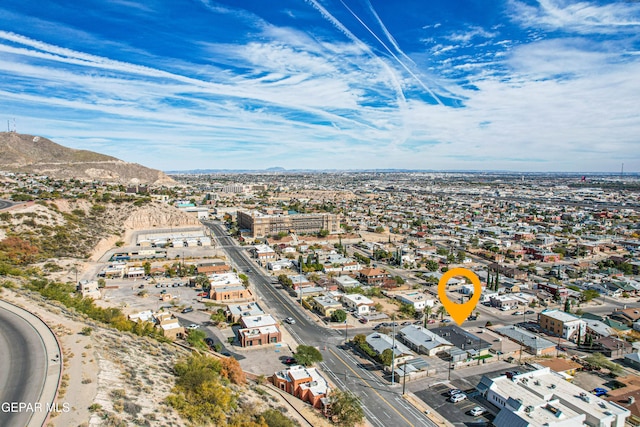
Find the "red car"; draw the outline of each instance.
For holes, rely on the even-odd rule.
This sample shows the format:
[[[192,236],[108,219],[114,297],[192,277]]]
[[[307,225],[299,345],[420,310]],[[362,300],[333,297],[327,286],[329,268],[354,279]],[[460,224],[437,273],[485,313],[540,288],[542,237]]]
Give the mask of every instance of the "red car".
[[[365,324],[369,321],[365,318],[360,318],[359,321],[361,323]]]
[[[202,293],[198,293],[197,296],[202,297],[206,297],[208,294],[205,292],[200,292]]]

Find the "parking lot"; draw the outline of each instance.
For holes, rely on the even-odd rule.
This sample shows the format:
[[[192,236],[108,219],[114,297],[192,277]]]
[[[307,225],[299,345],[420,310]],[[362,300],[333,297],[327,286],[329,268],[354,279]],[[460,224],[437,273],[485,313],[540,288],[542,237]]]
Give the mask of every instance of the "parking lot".
[[[468,398],[457,403],[450,402],[448,393],[453,387],[443,383],[439,383],[427,389],[415,392],[414,393],[434,410],[443,416],[455,426],[488,426],[495,416],[488,412],[482,415],[473,417],[469,413],[473,407],[480,406],[486,407],[485,405],[477,401],[475,397],[477,393],[474,388],[461,390],[467,394]]]

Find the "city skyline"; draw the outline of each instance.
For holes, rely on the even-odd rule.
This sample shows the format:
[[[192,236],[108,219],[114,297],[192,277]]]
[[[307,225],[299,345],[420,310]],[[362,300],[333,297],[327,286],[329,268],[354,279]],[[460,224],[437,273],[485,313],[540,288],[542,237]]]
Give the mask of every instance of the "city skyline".
[[[255,1],[230,2],[194,1],[179,5],[165,2],[94,1],[82,9],[49,1],[34,4],[9,0],[0,7],[0,76],[3,80],[0,103],[9,130],[15,125],[17,132],[41,135],[68,147],[91,150],[163,170],[224,169],[376,169],[607,172],[640,171],[640,113],[636,110],[640,93],[640,2],[575,2],[567,0],[421,2],[332,1],[278,2],[276,6]]]

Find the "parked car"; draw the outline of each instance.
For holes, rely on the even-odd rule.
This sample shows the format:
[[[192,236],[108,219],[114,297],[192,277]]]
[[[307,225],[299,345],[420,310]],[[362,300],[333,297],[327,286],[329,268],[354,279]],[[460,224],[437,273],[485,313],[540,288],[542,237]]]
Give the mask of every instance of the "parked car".
[[[458,394],[459,394],[463,392],[459,389],[451,389],[447,392],[450,397],[455,395]]]
[[[594,394],[599,397],[605,395],[606,395],[607,391],[606,389],[600,387],[596,387],[592,392]]]
[[[461,392],[462,393],[456,394],[454,395],[449,398],[449,401],[453,403],[457,403],[467,399],[467,395],[465,393]]]
[[[368,323],[368,320],[367,319],[363,317],[364,318],[360,318],[359,321],[360,323],[364,324]]]
[[[535,314],[535,311],[531,310],[527,310],[526,312],[525,310],[525,314]]]
[[[285,322],[292,325],[296,323],[295,319],[294,319],[291,317],[287,317],[285,320]]]
[[[471,416],[479,416],[485,413],[486,413],[486,409],[480,406],[477,406],[473,408],[469,412]]]
[[[525,313],[521,311],[516,311],[511,314],[513,315],[522,315]]]
[[[288,357],[284,359],[283,363],[287,365],[292,365],[297,363],[294,357]]]
[[[202,297],[206,297],[207,295],[207,293],[205,292],[201,292],[197,294],[197,296]]]
[[[190,324],[187,328],[187,329],[192,330],[198,329],[200,326],[196,324]]]
[[[188,313],[193,312],[193,308],[192,307],[189,307],[185,308],[180,312],[184,313]]]

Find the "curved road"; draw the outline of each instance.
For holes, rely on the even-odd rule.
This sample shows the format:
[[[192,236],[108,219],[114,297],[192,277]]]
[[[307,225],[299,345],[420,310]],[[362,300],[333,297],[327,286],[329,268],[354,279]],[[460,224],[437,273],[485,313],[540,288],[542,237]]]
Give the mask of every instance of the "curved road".
[[[0,307],[0,425],[4,427],[23,427],[28,425],[31,418],[34,413],[43,411],[7,407],[14,402],[34,405],[40,398],[44,386],[47,369],[47,363],[46,350],[41,337],[31,324],[21,317]]]
[[[2,210],[11,207],[13,204],[14,203],[6,200],[1,200],[0,198],[0,210]]]

